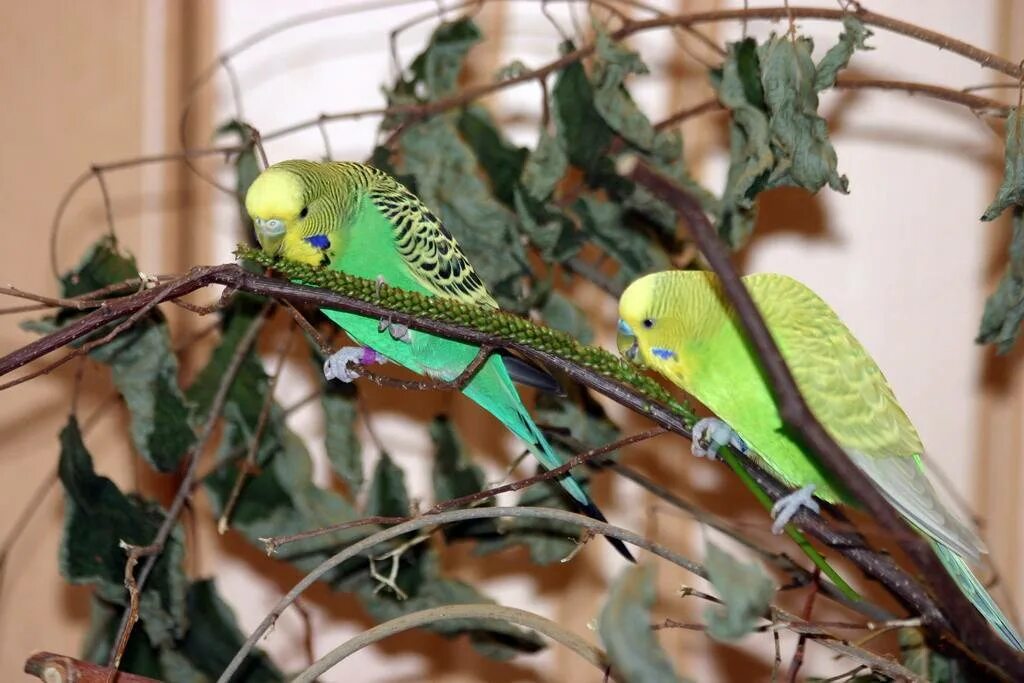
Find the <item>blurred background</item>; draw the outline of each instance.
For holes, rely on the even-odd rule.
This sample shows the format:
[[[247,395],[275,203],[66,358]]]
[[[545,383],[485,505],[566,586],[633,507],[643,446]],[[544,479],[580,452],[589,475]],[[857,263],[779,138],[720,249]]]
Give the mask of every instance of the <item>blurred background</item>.
[[[756,236],[740,257],[746,271],[781,271],[804,281],[830,302],[880,363],[929,448],[929,458],[948,485],[979,515],[1001,580],[995,594],[1018,618],[1024,594],[1024,510],[1018,494],[1024,484],[1024,375],[1020,350],[1000,358],[973,343],[984,302],[1004,264],[1008,223],[982,224],[978,219],[1002,176],[1002,139],[966,108],[895,92],[829,91],[822,104],[851,194],[778,190],[764,196]],[[0,280],[32,292],[56,294],[47,235],[61,199],[77,177],[98,165],[208,146],[219,123],[241,116],[266,133],[331,112],[382,107],[381,86],[395,77],[388,34],[403,23],[417,20],[396,41],[402,64],[417,53],[444,12],[442,2],[274,2],[267,0],[76,2],[11,3],[0,26],[0,129],[7,134],[0,157],[0,200],[7,214]],[[64,585],[56,565],[62,505],[59,487],[51,486],[74,373],[70,365],[0,395],[0,539],[21,532],[4,565],[0,593],[0,679],[12,680],[32,650],[78,653],[88,621],[87,589]],[[241,236],[236,202],[178,160],[105,170],[118,236],[146,273],[179,273],[194,265],[227,262]],[[557,647],[506,666],[484,661],[462,642],[410,632],[343,664],[327,681],[356,672],[363,680],[558,680],[590,670]],[[588,548],[590,573],[557,567],[535,572],[525,560],[449,560],[502,603],[528,607],[586,634],[615,565],[605,548]],[[535,67],[556,57],[560,30],[589,29],[586,3],[541,2],[483,2],[476,18],[487,39],[473,51],[466,83],[485,82],[514,58]],[[508,462],[488,423],[474,424],[475,409],[457,397],[433,395],[428,403],[370,387],[369,407],[395,461],[414,472],[413,494],[429,494],[426,421],[444,407],[466,426],[474,451],[492,451],[484,466],[499,478]],[[196,574],[212,573],[248,632],[298,576],[231,535],[220,538],[205,524],[197,524],[191,560]],[[767,518],[725,468],[689,457],[689,444],[671,436],[628,450],[629,461],[747,529],[767,537]],[[892,0],[869,8],[934,29],[1016,61],[1024,55],[1024,4],[1012,1]],[[705,63],[715,56],[700,44],[662,31],[645,33],[631,41],[653,73],[631,89],[653,121],[709,98]],[[868,52],[857,53],[850,73],[860,77],[910,80],[959,88],[1005,81],[969,60],[878,30]],[[702,528],[620,481],[605,482],[599,496],[610,519],[700,556]],[[750,637],[741,649],[713,645],[703,636],[672,632],[663,639],[684,672],[699,680],[740,680],[772,658],[771,639]],[[379,118],[370,116],[308,128],[267,141],[270,162],[295,157],[365,160],[374,146]],[[101,472],[126,486],[164,497],[174,486],[134,467],[121,410],[99,412],[86,440]],[[94,178],[87,178],[62,215],[55,266],[63,273],[105,229],[105,205]],[[689,120],[683,128],[690,166],[713,191],[725,183],[726,118],[714,114]],[[371,623],[354,602],[319,589],[305,602],[319,654]],[[535,84],[504,90],[484,101],[517,143],[535,141],[541,101]],[[288,613],[263,646],[288,670],[301,665],[305,625]],[[611,347],[615,308],[583,283],[570,292],[587,309],[603,345]],[[718,43],[785,30],[784,23],[711,23],[701,29]],[[715,1],[647,0],[667,13],[779,4]],[[218,68],[218,56],[267,27],[300,16],[309,18],[239,53]],[[33,340],[11,314],[0,317],[0,353]],[[85,411],[111,393],[101,370],[86,369]],[[798,28],[827,48],[841,29],[834,22],[799,21]],[[231,171],[218,156],[194,160],[201,173],[233,187]],[[284,375],[278,392],[285,403],[309,392],[308,377]],[[661,568],[662,604],[692,578]],[[311,436],[322,428],[312,411],[294,414],[294,427]],[[172,308],[172,322],[183,335],[201,322]],[[830,670],[829,656],[814,650],[813,673]],[[994,98],[1017,102],[1013,88],[987,91]],[[611,3],[628,15],[649,15],[629,2]],[[633,428],[645,423],[618,410],[612,415]],[[213,78],[192,87],[212,67]]]

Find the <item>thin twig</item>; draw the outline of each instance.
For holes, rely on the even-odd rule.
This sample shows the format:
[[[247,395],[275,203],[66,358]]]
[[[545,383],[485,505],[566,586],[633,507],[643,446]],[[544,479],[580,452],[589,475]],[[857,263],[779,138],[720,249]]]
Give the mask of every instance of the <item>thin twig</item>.
[[[434,514],[446,510],[478,504],[482,501],[491,499],[502,493],[524,489],[540,482],[561,477],[569,473],[571,469],[626,446],[644,441],[668,432],[664,427],[659,427],[625,437],[574,456],[558,467],[548,470],[536,475],[496,487],[437,503],[423,514]]]
[[[426,625],[453,620],[491,621],[503,624],[515,624],[543,634],[572,650],[603,672],[610,665],[604,652],[583,638],[548,619],[524,610],[490,603],[475,604],[454,604],[431,608],[415,612],[390,620],[364,631],[335,648],[293,679],[293,683],[309,683],[349,656],[368,646],[395,634]]]
[[[274,403],[274,394],[292,343],[294,327],[291,327],[280,349],[277,364],[270,377],[266,388],[263,402],[247,451],[245,459],[241,464],[234,483],[217,525],[218,534],[223,535],[228,531],[231,517],[247,477],[257,469],[256,458],[265,428]]]
[[[333,292],[249,273],[235,264],[209,267],[197,267],[178,280],[167,283],[165,299],[184,296],[205,285],[218,284],[273,299],[288,299],[296,303],[354,313],[377,319],[388,317],[401,324],[448,338],[473,344],[488,344],[517,352],[525,358],[558,371],[688,439],[689,430],[683,416],[671,408],[651,399],[637,389],[559,356],[510,339],[454,324],[441,322],[419,315],[408,314]],[[919,582],[905,572],[886,554],[873,550],[857,532],[831,526],[823,517],[802,510],[793,518],[796,524],[851,560],[870,576],[878,580],[903,604],[924,618],[929,627],[945,631],[950,628],[934,600]],[[94,331],[144,306],[159,293],[157,288],[115,300],[58,330],[0,358],[0,376]],[[741,463],[760,488],[776,499],[789,493],[788,489],[745,457]],[[946,640],[935,645],[957,656],[970,658],[974,654],[954,641]]]
[[[186,457],[187,465],[177,492],[150,546],[157,550],[148,556],[138,576],[137,583],[138,591],[142,591],[169,537],[186,502],[190,497],[200,455],[205,448],[214,431],[215,426],[226,402],[230,390],[247,354],[254,343],[271,307],[268,301],[246,330],[230,360],[211,403],[210,411],[201,433],[194,447]],[[116,642],[127,642],[133,624],[130,620],[130,610],[126,610],[119,626]],[[110,665],[116,667],[114,656],[120,657],[116,650],[111,653]]]

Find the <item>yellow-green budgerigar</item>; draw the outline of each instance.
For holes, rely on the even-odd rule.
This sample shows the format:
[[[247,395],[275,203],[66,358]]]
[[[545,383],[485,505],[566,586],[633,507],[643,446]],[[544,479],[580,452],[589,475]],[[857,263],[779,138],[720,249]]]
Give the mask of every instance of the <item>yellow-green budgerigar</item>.
[[[950,513],[926,477],[921,458],[924,448],[916,431],[876,363],[830,307],[804,284],[782,274],[756,274],[742,278],[814,415],[850,458],[870,477],[890,503],[931,542],[947,570],[976,607],[1007,642],[1024,650],[1020,637],[965,562],[978,559],[986,551],[979,537]],[[694,426],[694,454],[714,456],[718,447],[727,443],[756,458],[779,479],[799,490],[775,504],[773,532],[779,533],[801,505],[818,511],[814,496],[829,502],[854,503],[847,492],[817,466],[812,455],[785,430],[773,396],[736,314],[715,275],[704,271],[667,271],[642,277],[627,287],[619,302],[618,348],[625,357],[658,371],[708,407],[719,417],[703,420]]]
[[[262,250],[295,261],[345,272],[430,296],[448,297],[486,307],[498,306],[448,230],[422,202],[388,173],[361,163],[288,160],[270,166],[251,185],[245,198]],[[325,377],[350,382],[359,374],[350,367],[392,361],[421,374],[445,381],[454,380],[477,357],[479,347],[350,313],[325,309],[324,313],[361,346],[340,349],[325,362]],[[508,367],[523,368],[507,357],[491,356],[464,387],[462,392],[489,412],[525,443],[545,468],[551,469],[563,464],[528,413],[510,377]],[[604,518],[572,475],[561,477],[560,483],[586,514],[604,522]],[[632,556],[621,542],[610,538],[618,551],[630,560]]]

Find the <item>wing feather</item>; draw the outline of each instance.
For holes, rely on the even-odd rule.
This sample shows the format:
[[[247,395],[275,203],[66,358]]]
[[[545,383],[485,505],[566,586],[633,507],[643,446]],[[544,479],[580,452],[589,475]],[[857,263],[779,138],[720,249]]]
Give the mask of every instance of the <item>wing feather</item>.
[[[497,304],[451,234],[423,202],[390,176],[385,176],[391,183],[378,182],[368,195],[374,205],[392,224],[397,249],[414,278],[429,291],[436,295],[496,308]]]
[[[891,504],[928,535],[967,557],[976,558],[985,549],[979,538],[947,510],[927,478],[919,461],[923,446],[916,430],[898,402],[887,380],[872,358],[830,307],[807,287],[788,277],[771,274],[759,274],[744,278],[808,405],[836,441],[878,486]]]

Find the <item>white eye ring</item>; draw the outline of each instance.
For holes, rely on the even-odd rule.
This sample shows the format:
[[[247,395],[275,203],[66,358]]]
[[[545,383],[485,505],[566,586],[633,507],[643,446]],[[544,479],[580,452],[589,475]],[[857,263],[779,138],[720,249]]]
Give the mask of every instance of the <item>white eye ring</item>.
[[[274,218],[264,221],[262,228],[263,233],[269,236],[277,236],[282,235],[285,231],[285,225],[282,220]]]

